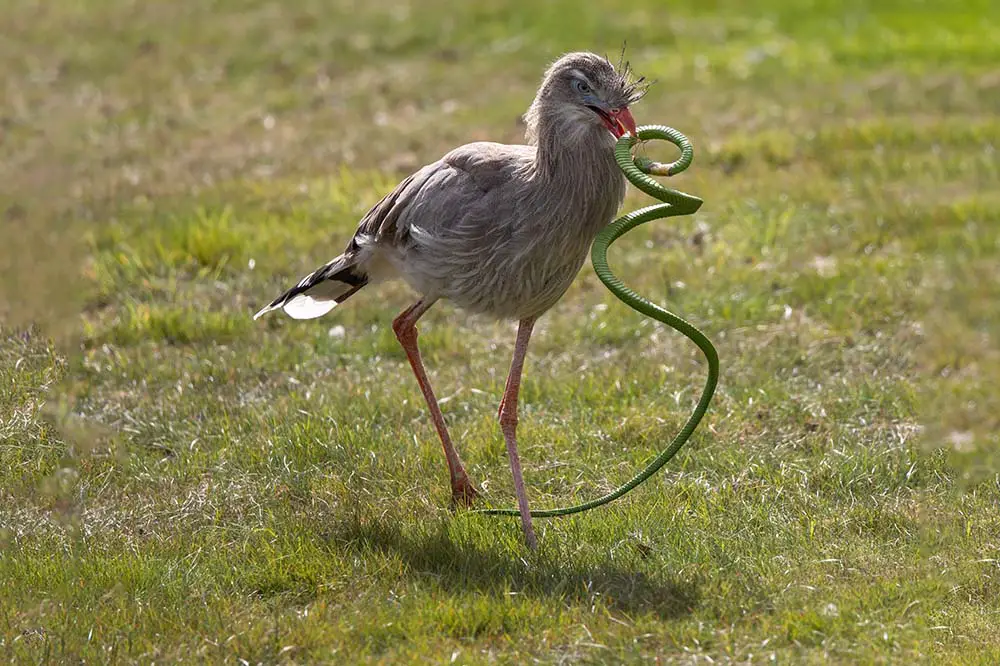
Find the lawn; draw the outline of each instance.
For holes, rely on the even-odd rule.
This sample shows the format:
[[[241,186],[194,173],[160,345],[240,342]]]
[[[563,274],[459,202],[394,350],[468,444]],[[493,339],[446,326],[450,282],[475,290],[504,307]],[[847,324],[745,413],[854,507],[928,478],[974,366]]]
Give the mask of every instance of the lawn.
[[[1000,72],[1000,8],[989,1],[684,0],[464,2],[9,0],[0,14],[0,609],[0,658],[15,663],[764,663],[1000,663]],[[339,253],[361,215],[411,170],[470,140],[520,141],[524,112],[546,64],[566,50],[586,49],[615,55],[626,39],[634,69],[657,82],[633,112],[639,124],[669,124],[688,134],[696,150],[694,165],[670,184],[706,200],[697,215],[654,222],[629,234],[610,251],[610,262],[632,288],[691,320],[717,343],[723,376],[710,411],[687,447],[652,480],[608,507],[567,518],[538,520],[540,549],[528,552],[517,520],[451,512],[445,458],[389,321],[413,298],[398,285],[367,289],[326,318],[307,322],[250,315],[298,277]],[[526,482],[534,508],[562,506],[593,498],[625,481],[672,438],[693,408],[707,368],[693,344],[614,301],[587,265],[563,300],[538,323],[524,374],[520,435]],[[514,324],[468,317],[443,303],[421,320],[421,345],[453,436],[488,506],[512,506],[515,498],[495,412],[513,346]],[[650,202],[633,189],[627,210]]]

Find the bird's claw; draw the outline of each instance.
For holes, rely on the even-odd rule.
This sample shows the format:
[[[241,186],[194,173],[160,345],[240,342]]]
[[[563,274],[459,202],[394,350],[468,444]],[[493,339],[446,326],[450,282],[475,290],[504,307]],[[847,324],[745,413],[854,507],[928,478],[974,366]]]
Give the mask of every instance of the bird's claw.
[[[452,485],[452,499],[451,501],[453,509],[471,507],[475,501],[480,495],[467,476],[460,479],[453,480]]]

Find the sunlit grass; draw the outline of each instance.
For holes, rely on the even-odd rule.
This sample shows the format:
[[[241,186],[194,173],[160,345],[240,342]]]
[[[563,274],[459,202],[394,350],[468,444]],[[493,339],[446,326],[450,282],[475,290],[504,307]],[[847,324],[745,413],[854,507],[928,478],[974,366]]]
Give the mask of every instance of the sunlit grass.
[[[997,18],[989,2],[806,2],[548,3],[341,2],[47,3],[17,0],[0,17],[0,67],[8,102],[0,113],[0,234],[9,242],[0,260],[0,655],[13,662],[245,661],[249,663],[759,663],[997,663],[1000,383],[1000,234]],[[667,468],[626,498],[598,511],[539,523],[541,550],[527,553],[517,522],[452,512],[441,448],[389,322],[412,298],[396,284],[367,288],[326,318],[309,322],[249,317],[282,289],[339,252],[360,217],[407,172],[470,139],[518,140],[522,113],[546,63],[561,51],[586,47],[615,56],[626,38],[634,69],[658,81],[634,111],[639,122],[675,125],[693,139],[696,163],[671,184],[706,200],[699,214],[641,227],[615,245],[608,259],[628,285],[690,319],[716,341],[723,378],[705,423]],[[522,388],[521,451],[532,502],[541,509],[588,500],[624,482],[673,437],[694,405],[706,369],[689,341],[616,303],[586,267],[561,303],[538,323]],[[514,325],[470,318],[441,303],[421,321],[421,346],[453,435],[488,504],[510,506],[514,494],[495,415],[513,345]],[[648,203],[633,191],[628,209]]]

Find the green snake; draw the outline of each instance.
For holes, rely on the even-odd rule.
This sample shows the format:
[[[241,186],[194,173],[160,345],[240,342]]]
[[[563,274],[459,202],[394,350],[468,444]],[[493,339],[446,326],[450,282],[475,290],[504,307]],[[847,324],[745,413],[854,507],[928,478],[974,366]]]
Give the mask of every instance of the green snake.
[[[643,298],[624,285],[608,266],[607,251],[613,242],[632,229],[649,221],[674,216],[693,214],[704,203],[701,199],[663,186],[650,176],[672,176],[686,169],[693,159],[693,147],[681,132],[667,126],[653,125],[638,127],[637,136],[626,134],[619,139],[615,148],[616,161],[629,181],[640,190],[662,202],[623,215],[602,230],[593,242],[591,256],[593,266],[598,277],[613,294],[631,308],[677,330],[692,340],[703,352],[708,363],[708,376],[697,406],[681,430],[664,450],[631,479],[610,493],[583,503],[562,508],[531,511],[531,516],[538,518],[563,516],[581,512],[606,504],[626,494],[648,479],[668,462],[688,440],[707,410],[719,379],[719,359],[713,344],[700,330],[682,318]],[[681,156],[674,162],[665,164],[632,155],[632,148],[638,142],[654,139],[670,141],[681,149]],[[497,516],[520,516],[518,509],[481,509],[473,513]]]

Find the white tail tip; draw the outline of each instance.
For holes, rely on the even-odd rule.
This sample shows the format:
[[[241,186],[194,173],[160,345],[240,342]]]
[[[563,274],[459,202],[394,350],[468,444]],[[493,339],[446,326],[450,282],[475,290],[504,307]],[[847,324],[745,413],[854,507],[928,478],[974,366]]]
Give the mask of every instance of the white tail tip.
[[[284,304],[282,308],[286,314],[292,318],[301,320],[317,318],[326,314],[332,310],[337,304],[337,300],[327,299],[317,299],[307,294],[299,294]]]

